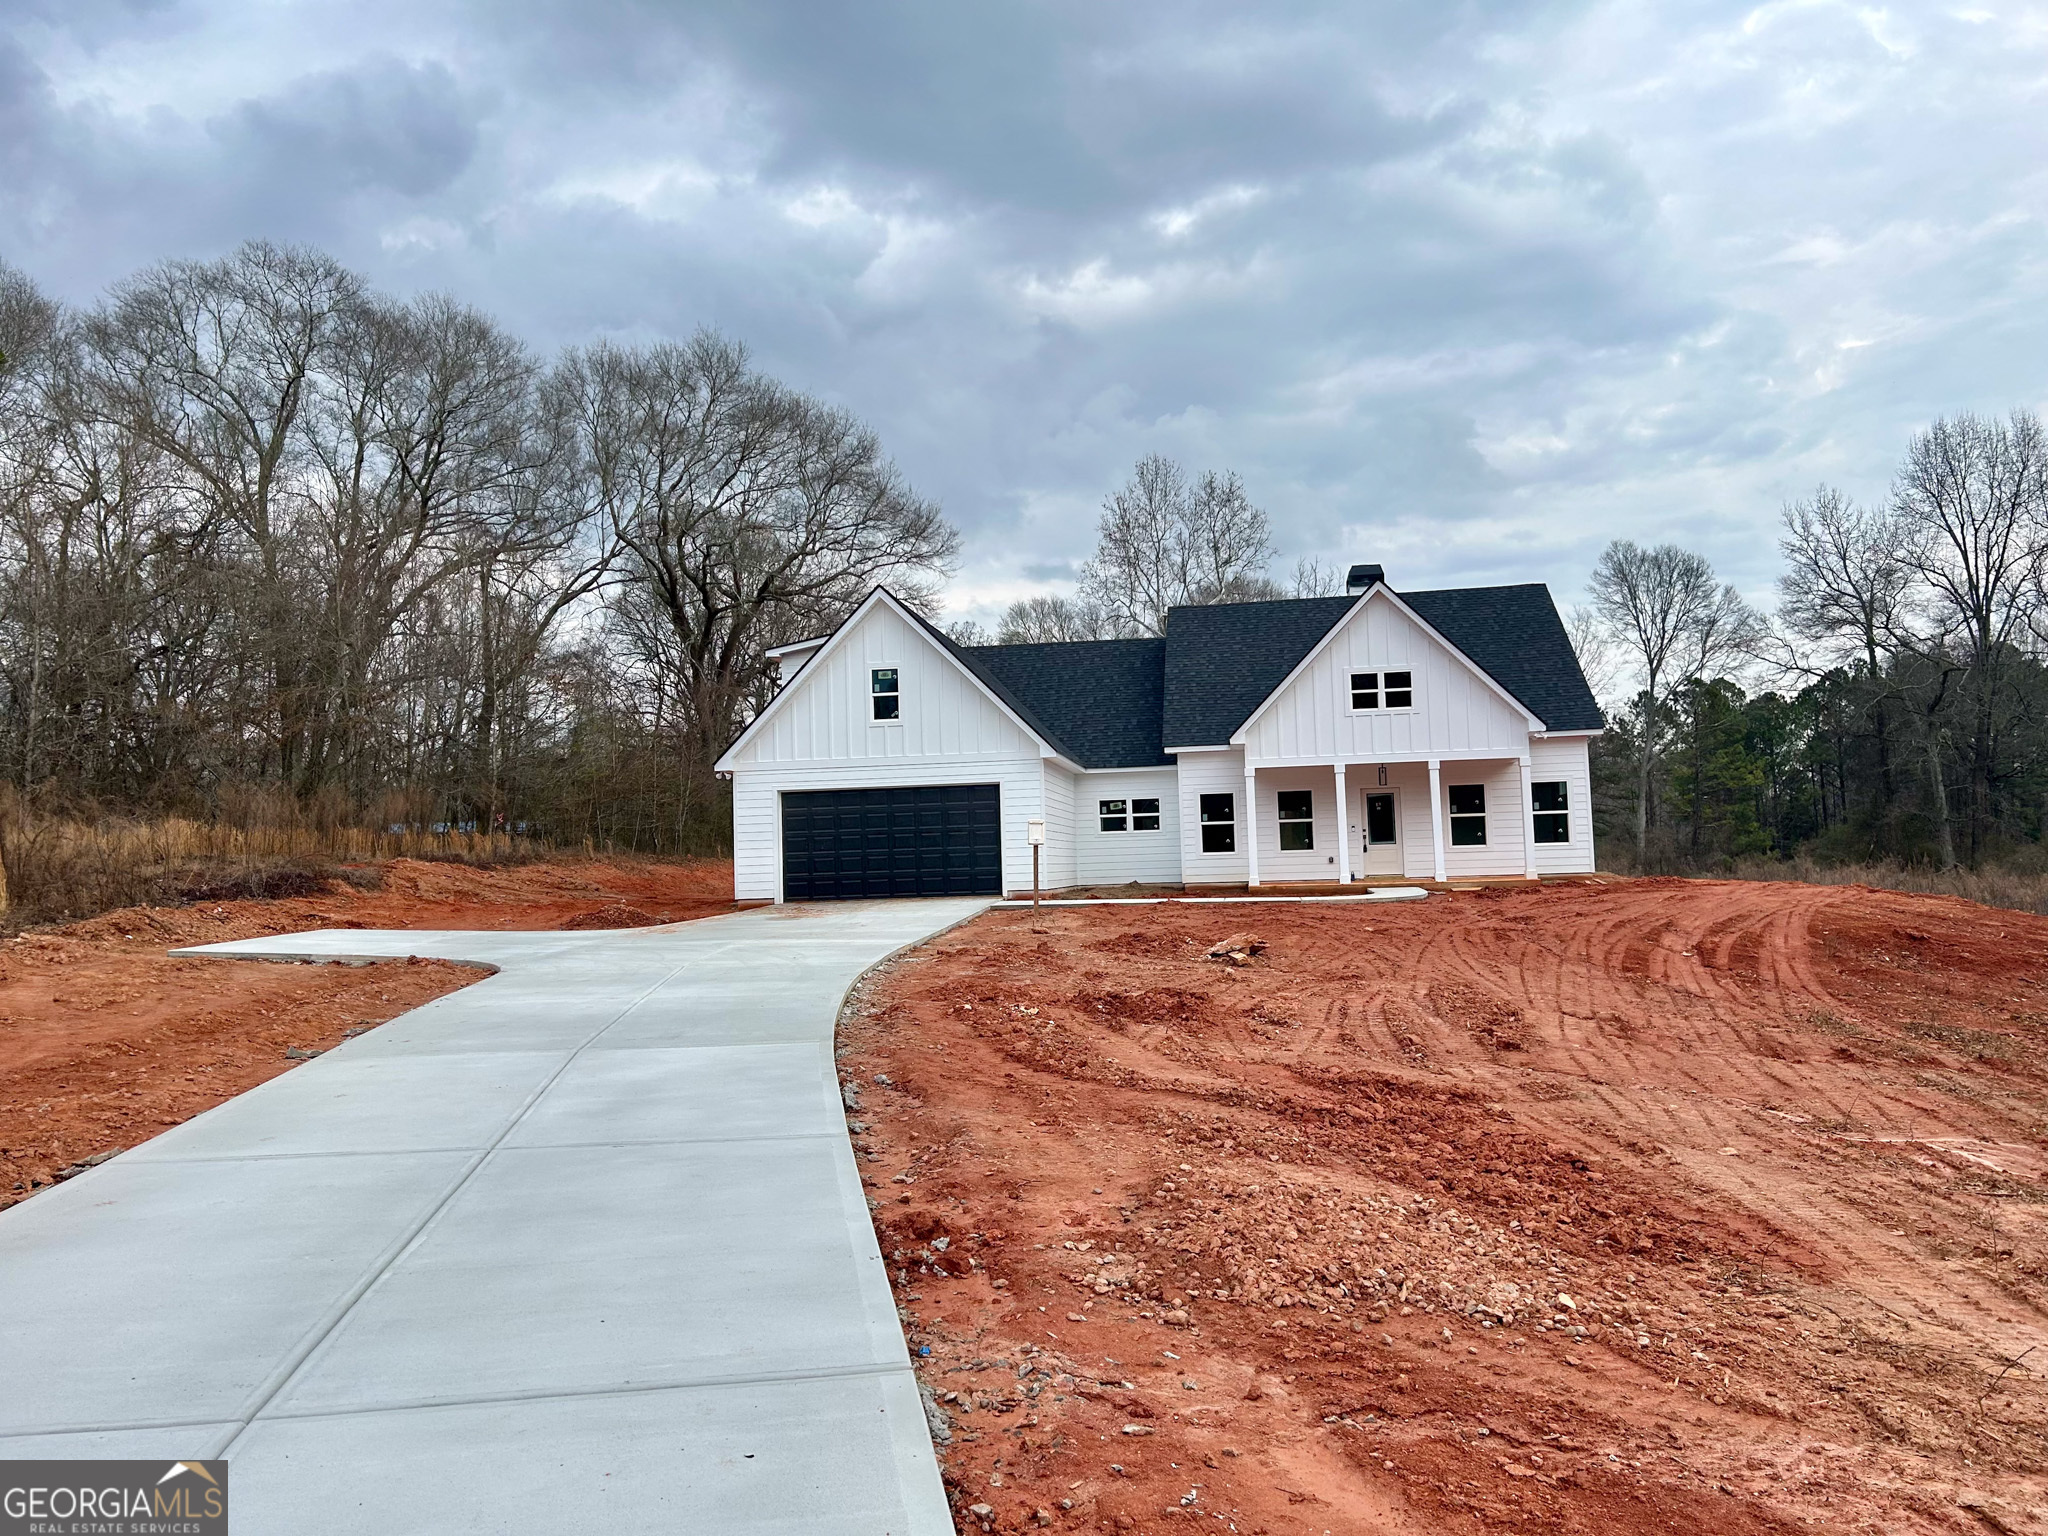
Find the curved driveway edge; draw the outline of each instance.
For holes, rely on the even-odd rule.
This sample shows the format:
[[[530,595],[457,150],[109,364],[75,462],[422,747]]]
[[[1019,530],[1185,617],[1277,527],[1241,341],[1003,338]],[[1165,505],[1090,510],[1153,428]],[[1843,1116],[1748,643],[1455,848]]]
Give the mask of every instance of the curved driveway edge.
[[[832,1046],[844,992],[880,959],[979,912],[985,901],[900,901],[769,908],[653,929],[584,933],[324,931],[179,951],[221,957],[315,959],[422,955],[494,966],[498,974],[414,1010],[0,1215],[0,1457],[228,1457],[234,1526],[242,1535],[539,1530],[950,1533],[952,1529],[914,1377],[846,1133]]]

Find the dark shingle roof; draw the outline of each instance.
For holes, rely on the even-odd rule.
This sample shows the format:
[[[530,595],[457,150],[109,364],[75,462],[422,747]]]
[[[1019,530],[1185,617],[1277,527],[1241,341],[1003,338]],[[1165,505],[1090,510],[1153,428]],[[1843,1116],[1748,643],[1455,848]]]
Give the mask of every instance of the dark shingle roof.
[[[1341,597],[1171,608],[1169,613],[1163,720],[1164,746],[1172,747],[1222,744],[1357,600]]]
[[[1223,744],[1357,600],[1354,596],[1176,608],[1169,613],[1164,720],[1165,744],[1171,747]],[[1398,594],[1427,622],[1553,730],[1595,730],[1605,725],[1545,585],[1524,585]]]
[[[1547,587],[1539,583],[1508,586],[1399,594],[1426,621],[1539,717],[1550,731],[1601,730],[1606,724],[1582,671]]]
[[[1170,763],[1166,748],[1223,744],[1357,601],[1353,596],[1173,608],[1166,638],[962,647],[913,611],[924,629],[1059,753],[1086,768],[1142,767]],[[1399,594],[1420,616],[1553,730],[1599,730],[1605,725],[1545,585],[1524,585]]]
[[[1170,764],[1173,760],[1165,753],[1161,727],[1166,641],[1158,639],[1118,640],[1004,645],[967,648],[961,652],[1052,726],[1062,753],[1087,768],[1119,768]]]

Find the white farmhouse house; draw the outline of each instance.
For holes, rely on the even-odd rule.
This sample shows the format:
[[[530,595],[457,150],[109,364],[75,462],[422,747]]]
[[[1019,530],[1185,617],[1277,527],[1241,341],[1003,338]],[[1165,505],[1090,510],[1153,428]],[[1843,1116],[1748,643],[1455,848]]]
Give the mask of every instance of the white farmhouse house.
[[[1031,887],[1030,822],[1043,821],[1042,881],[1046,889],[1131,882],[1230,886],[1580,873],[1594,869],[1587,743],[1604,725],[1546,587],[1537,584],[1397,594],[1374,564],[1352,568],[1350,596],[1173,608],[1164,638],[960,647],[880,587],[832,634],[771,652],[787,681],[718,762],[733,784],[736,894],[740,900],[1005,893]]]

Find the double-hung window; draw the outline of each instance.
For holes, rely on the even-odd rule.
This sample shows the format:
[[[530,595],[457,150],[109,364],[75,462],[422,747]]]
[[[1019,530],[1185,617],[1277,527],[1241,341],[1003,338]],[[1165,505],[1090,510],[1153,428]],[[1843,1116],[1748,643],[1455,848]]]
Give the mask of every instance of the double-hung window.
[[[1388,671],[1384,672],[1353,672],[1350,677],[1351,710],[1356,711],[1405,710],[1413,707],[1412,671]]]
[[[872,719],[877,722],[894,721],[900,718],[899,674],[897,668],[877,668],[871,670]]]
[[[1278,791],[1277,798],[1277,813],[1280,851],[1313,850],[1313,794],[1309,790]]]
[[[1135,798],[1127,801],[1103,799],[1098,802],[1099,829],[1104,833],[1143,832],[1160,830],[1159,800],[1155,798]]]
[[[1561,844],[1570,842],[1567,783],[1563,781],[1537,781],[1531,785],[1535,843]]]
[[[1232,853],[1235,848],[1234,825],[1234,795],[1230,793],[1202,794],[1199,798],[1201,849],[1203,853]]]
[[[1481,784],[1448,785],[1450,842],[1453,847],[1482,846],[1487,843],[1486,822],[1485,785]]]

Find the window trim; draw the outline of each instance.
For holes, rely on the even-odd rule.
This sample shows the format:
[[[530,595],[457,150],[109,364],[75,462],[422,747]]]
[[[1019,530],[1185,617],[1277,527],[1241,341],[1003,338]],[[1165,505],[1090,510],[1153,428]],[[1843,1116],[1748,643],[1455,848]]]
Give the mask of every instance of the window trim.
[[[1486,784],[1480,783],[1445,784],[1445,803],[1447,826],[1447,848],[1488,847],[1486,795]],[[1477,790],[1479,811],[1451,811],[1452,798],[1460,790]],[[1461,828],[1469,830],[1476,822],[1478,835],[1475,840],[1461,842],[1458,835]]]
[[[1198,792],[1197,801],[1199,852],[1201,856],[1235,856],[1236,798],[1236,792]],[[1229,816],[1227,820],[1210,818],[1204,802],[1221,800],[1229,802]],[[1207,835],[1211,827],[1226,830],[1230,846],[1212,849],[1207,846]]]
[[[1569,780],[1531,781],[1531,801],[1532,835],[1537,846],[1548,847],[1567,845],[1571,843],[1569,792]],[[1537,803],[1537,791],[1552,788],[1557,790],[1557,805],[1547,808],[1540,808]],[[1562,826],[1563,835],[1559,837],[1544,837],[1543,832],[1550,825]]]
[[[870,726],[902,725],[902,688],[901,667],[893,666],[873,666],[869,669],[870,679]],[[875,686],[882,673],[889,673],[894,687],[885,692]],[[894,700],[894,712],[885,716],[877,712],[883,699]]]
[[[1276,844],[1279,853],[1313,852],[1315,848],[1314,837],[1315,810],[1313,789],[1275,789]],[[1307,813],[1299,816],[1288,816],[1283,813],[1283,798],[1296,795],[1307,797]],[[1307,841],[1298,847],[1290,847],[1287,840],[1289,828],[1306,828]]]
[[[1130,801],[1131,830],[1133,834],[1156,833],[1163,829],[1163,819],[1161,809],[1162,797],[1133,797]],[[1142,808],[1149,805],[1152,809],[1148,812]],[[1149,820],[1150,826],[1140,824]]]
[[[1099,832],[1110,835],[1127,834],[1130,829],[1129,799],[1099,799],[1097,815]]]
[[[1368,715],[1379,716],[1417,713],[1415,675],[1412,665],[1406,668],[1390,669],[1381,667],[1348,669],[1343,673],[1345,713],[1354,716]],[[1405,692],[1409,698],[1405,704],[1393,705],[1386,702],[1389,692]],[[1395,676],[1408,678],[1408,686],[1404,689],[1389,689],[1386,680]],[[1370,693],[1376,701],[1372,705],[1360,706],[1356,701],[1360,693]],[[1372,678],[1371,689],[1357,687],[1359,678]]]

